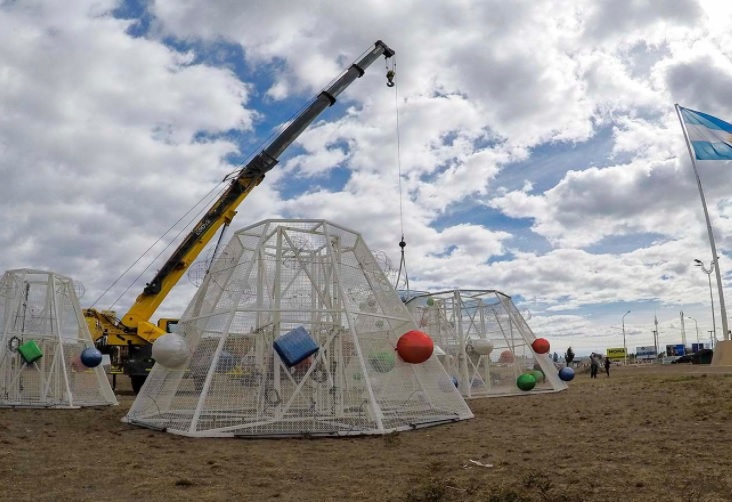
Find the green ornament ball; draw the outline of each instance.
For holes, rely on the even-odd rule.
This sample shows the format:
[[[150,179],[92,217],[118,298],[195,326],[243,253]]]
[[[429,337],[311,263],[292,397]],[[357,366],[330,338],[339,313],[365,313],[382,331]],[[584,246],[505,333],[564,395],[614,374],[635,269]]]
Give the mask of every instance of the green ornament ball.
[[[529,373],[534,376],[535,379],[537,384],[539,383],[543,383],[545,380],[545,374],[540,370],[534,370]]]
[[[535,376],[529,373],[524,373],[517,378],[517,385],[520,390],[525,391],[530,391],[535,387],[537,382]]]

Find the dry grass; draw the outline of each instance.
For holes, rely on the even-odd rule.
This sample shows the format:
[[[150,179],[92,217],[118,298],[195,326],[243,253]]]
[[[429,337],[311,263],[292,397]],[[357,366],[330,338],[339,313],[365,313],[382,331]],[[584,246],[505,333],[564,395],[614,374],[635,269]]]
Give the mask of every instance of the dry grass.
[[[459,423],[380,437],[330,439],[216,440],[184,438],[129,426],[120,422],[134,396],[120,395],[121,407],[62,411],[0,410],[0,500],[68,501],[228,501],[389,501],[396,502],[471,501],[491,502],[654,501],[710,502],[732,500],[730,437],[732,430],[732,374],[701,366],[614,369],[613,377],[594,380],[579,374],[565,393],[470,401],[476,419]],[[493,466],[483,467],[470,460]]]

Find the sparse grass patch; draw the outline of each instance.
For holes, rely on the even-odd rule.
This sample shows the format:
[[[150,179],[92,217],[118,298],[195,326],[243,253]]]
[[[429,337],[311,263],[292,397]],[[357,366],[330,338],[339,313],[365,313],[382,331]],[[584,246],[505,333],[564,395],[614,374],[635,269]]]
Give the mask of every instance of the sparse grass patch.
[[[507,489],[505,490],[501,490],[500,492],[491,494],[488,499],[488,502],[529,502],[532,500],[521,494],[511,489]]]
[[[429,478],[420,485],[416,487],[401,499],[404,502],[443,502],[448,501],[448,490],[444,483],[435,478]]]
[[[384,443],[385,447],[392,448],[399,446],[401,443],[401,438],[399,434],[399,430],[394,432],[390,433],[383,436]]]
[[[619,368],[607,379],[576,378],[563,393],[468,401],[476,418],[451,425],[384,436],[263,440],[194,439],[150,431],[119,423],[119,417],[135,398],[131,395],[121,397],[121,407],[110,411],[103,421],[99,413],[47,412],[0,409],[0,478],[12,484],[19,501],[40,493],[54,493],[54,500],[119,500],[121,476],[129,480],[125,492],[130,500],[286,500],[370,502],[619,502],[719,502],[732,500],[732,479],[729,475],[729,442],[724,434],[732,425],[732,383],[714,368],[661,366],[644,368]],[[89,466],[108,466],[94,471],[94,481],[89,480]],[[144,475],[155,464],[155,476]],[[477,466],[471,459],[494,467]],[[93,442],[94,448],[79,448]]]

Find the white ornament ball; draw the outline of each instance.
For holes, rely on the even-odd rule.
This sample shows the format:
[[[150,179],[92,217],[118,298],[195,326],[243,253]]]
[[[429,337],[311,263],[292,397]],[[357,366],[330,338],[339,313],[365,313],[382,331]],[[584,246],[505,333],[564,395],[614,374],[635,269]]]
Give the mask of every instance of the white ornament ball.
[[[474,350],[477,354],[482,355],[488,355],[494,350],[494,346],[489,340],[481,339],[471,341]]]
[[[168,333],[155,340],[152,349],[152,356],[156,362],[167,368],[175,369],[186,363],[189,355],[189,350],[187,342],[182,336],[174,333]]]

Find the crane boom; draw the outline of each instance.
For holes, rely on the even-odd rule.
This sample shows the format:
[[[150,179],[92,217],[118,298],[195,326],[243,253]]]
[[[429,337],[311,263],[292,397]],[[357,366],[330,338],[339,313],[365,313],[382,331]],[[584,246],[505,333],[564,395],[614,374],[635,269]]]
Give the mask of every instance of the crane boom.
[[[212,205],[159,270],[153,279],[149,282],[126,314],[118,320],[104,312],[88,309],[84,312],[95,340],[104,337],[105,344],[123,346],[150,344],[166,331],[150,322],[151,317],[182,276],[223,225],[228,225],[235,216],[237,207],[264,178],[266,174],[276,165],[281,155],[294,140],[327,108],[334,104],[338,95],[354,81],[362,76],[367,68],[380,57],[390,58],[396,53],[379,39],[366,53],[323,90],[266,146],[244,166],[232,180],[224,192]]]

